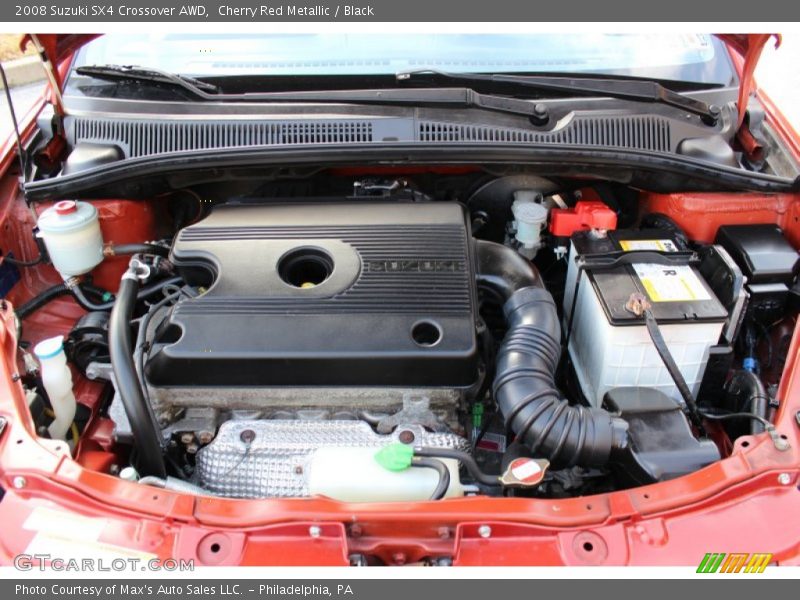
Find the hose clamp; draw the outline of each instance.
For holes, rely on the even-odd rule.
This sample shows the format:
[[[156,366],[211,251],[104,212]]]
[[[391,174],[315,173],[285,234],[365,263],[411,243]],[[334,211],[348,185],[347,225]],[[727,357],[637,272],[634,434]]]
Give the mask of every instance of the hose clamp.
[[[151,276],[151,267],[136,257],[130,259],[128,270],[122,275],[122,280],[129,279],[142,282],[146,281]]]
[[[71,290],[79,285],[81,281],[81,278],[76,276],[72,276],[64,279],[64,283],[67,288]]]

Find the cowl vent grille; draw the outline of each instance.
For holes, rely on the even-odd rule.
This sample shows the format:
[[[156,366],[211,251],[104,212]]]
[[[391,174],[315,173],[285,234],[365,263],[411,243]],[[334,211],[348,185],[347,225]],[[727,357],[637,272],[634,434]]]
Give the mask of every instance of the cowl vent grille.
[[[428,121],[421,122],[419,129],[419,141],[428,142],[488,142],[573,145],[608,147],[617,147],[658,152],[669,152],[671,147],[670,123],[665,119],[647,116],[624,116],[626,117],[577,118],[562,128],[552,131],[541,131]]]
[[[148,121],[112,119],[77,119],[75,123],[75,142],[114,143],[120,147],[128,158],[191,150],[198,150],[283,145],[364,143],[373,141],[372,123],[368,121],[303,121],[257,122]]]
[[[442,121],[401,118],[330,120],[315,119],[286,121],[224,120],[211,121],[170,119],[154,120],[103,118],[74,118],[68,128],[72,144],[89,143],[112,144],[120,148],[126,159],[193,150],[323,144],[342,145],[385,142],[423,142],[443,144],[476,143],[498,143],[536,145],[568,145],[603,148],[620,148],[665,153],[675,150],[669,119],[655,116],[616,115],[596,116],[577,115],[551,131]]]

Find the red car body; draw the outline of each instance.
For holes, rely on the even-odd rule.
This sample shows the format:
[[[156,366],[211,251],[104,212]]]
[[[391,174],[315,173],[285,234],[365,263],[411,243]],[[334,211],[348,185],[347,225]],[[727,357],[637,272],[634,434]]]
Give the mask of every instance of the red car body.
[[[0,505],[0,563],[9,564],[35,542],[59,536],[58,526],[86,518],[99,525],[95,540],[72,539],[70,543],[132,556],[193,559],[196,565],[349,565],[351,555],[372,555],[391,565],[414,564],[426,557],[449,557],[454,565],[697,565],[707,552],[771,552],[775,564],[800,566],[800,335],[795,331],[778,391],[781,406],[774,421],[778,434],[789,442],[789,450],[779,451],[767,434],[739,437],[727,457],[690,475],[653,485],[592,496],[557,500],[477,497],[399,504],[346,504],[324,498],[241,500],[195,496],[142,486],[99,472],[109,462],[110,431],[101,419],[83,439],[79,462],[71,458],[63,442],[37,438],[17,373],[19,369],[13,307],[46,286],[60,281],[50,267],[26,273],[0,308],[0,483],[6,492]],[[794,246],[800,248],[800,195],[739,193],[644,194],[642,205],[672,217],[694,239],[709,242],[720,224],[779,223]],[[14,174],[14,139],[4,142],[0,167],[0,235],[4,248],[13,248],[17,256],[29,256],[33,249],[24,247],[22,231],[32,225]],[[120,242],[145,238],[158,226],[155,204],[109,199],[99,204],[105,234]],[[746,87],[765,36],[728,36],[724,38]],[[39,41],[58,66],[53,79],[58,86],[73,52],[91,36],[42,36]],[[37,328],[66,331],[82,310],[66,299],[55,303],[49,313],[27,326],[28,335],[35,338]],[[800,138],[762,90],[755,90],[768,113],[767,118],[796,160],[800,161]],[[94,279],[111,288],[119,279],[125,260],[105,262]],[[76,391],[79,400],[94,409],[98,384],[81,379]],[[39,105],[21,119],[22,137],[32,136]]]

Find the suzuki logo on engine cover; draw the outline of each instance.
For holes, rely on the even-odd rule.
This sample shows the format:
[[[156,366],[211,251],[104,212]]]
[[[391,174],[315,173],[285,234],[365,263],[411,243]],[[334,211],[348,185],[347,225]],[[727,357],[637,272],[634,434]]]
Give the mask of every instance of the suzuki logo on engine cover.
[[[466,265],[463,261],[445,260],[375,260],[375,261],[365,261],[365,271],[376,272],[462,272],[466,271]]]

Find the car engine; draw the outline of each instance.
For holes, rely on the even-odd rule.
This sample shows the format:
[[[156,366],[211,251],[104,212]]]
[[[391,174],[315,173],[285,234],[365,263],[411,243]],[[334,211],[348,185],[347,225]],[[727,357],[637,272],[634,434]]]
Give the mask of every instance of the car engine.
[[[478,495],[558,498],[605,492],[676,478],[718,461],[726,453],[725,439],[768,432],[777,446],[783,443],[768,420],[772,393],[751,367],[762,360],[763,333],[790,316],[798,255],[777,227],[754,225],[723,226],[715,243],[694,243],[667,215],[622,209],[628,190],[602,202],[593,189],[559,189],[553,182],[530,176],[508,176],[451,190],[441,180],[414,188],[406,182],[356,181],[352,195],[313,194],[309,184],[204,202],[173,198],[173,232],[156,240],[108,246],[91,201],[59,203],[41,213],[38,222],[53,265],[66,281],[56,293],[70,293],[86,310],[63,344],[67,360],[87,379],[105,383],[109,394],[96,413],[120,463],[118,475],[142,484],[202,495],[255,499],[324,496],[344,502],[411,501]],[[86,274],[113,255],[126,256],[119,291],[110,302]],[[49,391],[54,423],[41,416],[51,435],[68,438],[69,432]],[[23,320],[50,298],[33,300],[16,311]],[[57,239],[67,219],[81,237]],[[43,366],[52,348],[34,348]],[[31,389],[47,391],[32,378]]]
[[[237,432],[247,429],[254,433],[249,462],[262,473],[241,472],[239,484],[228,475],[224,484],[242,495],[293,494],[304,485],[276,484],[265,476],[277,468],[291,474],[302,454],[327,445],[379,445],[382,439],[357,419],[375,419],[379,431],[391,432],[394,426],[459,430],[458,412],[476,392],[479,378],[475,321],[477,304],[473,245],[468,235],[464,211],[458,205],[348,204],[301,204],[221,207],[204,220],[181,231],[172,247],[171,260],[187,284],[207,289],[199,296],[181,299],[152,321],[153,332],[144,372],[152,405],[159,422],[180,434],[216,431],[221,423],[235,420],[198,454],[201,481],[215,490],[223,484],[213,478],[239,457],[243,445]],[[464,440],[451,433],[428,433],[407,428],[400,432],[444,447],[461,448]],[[263,479],[267,488],[244,484]]]

